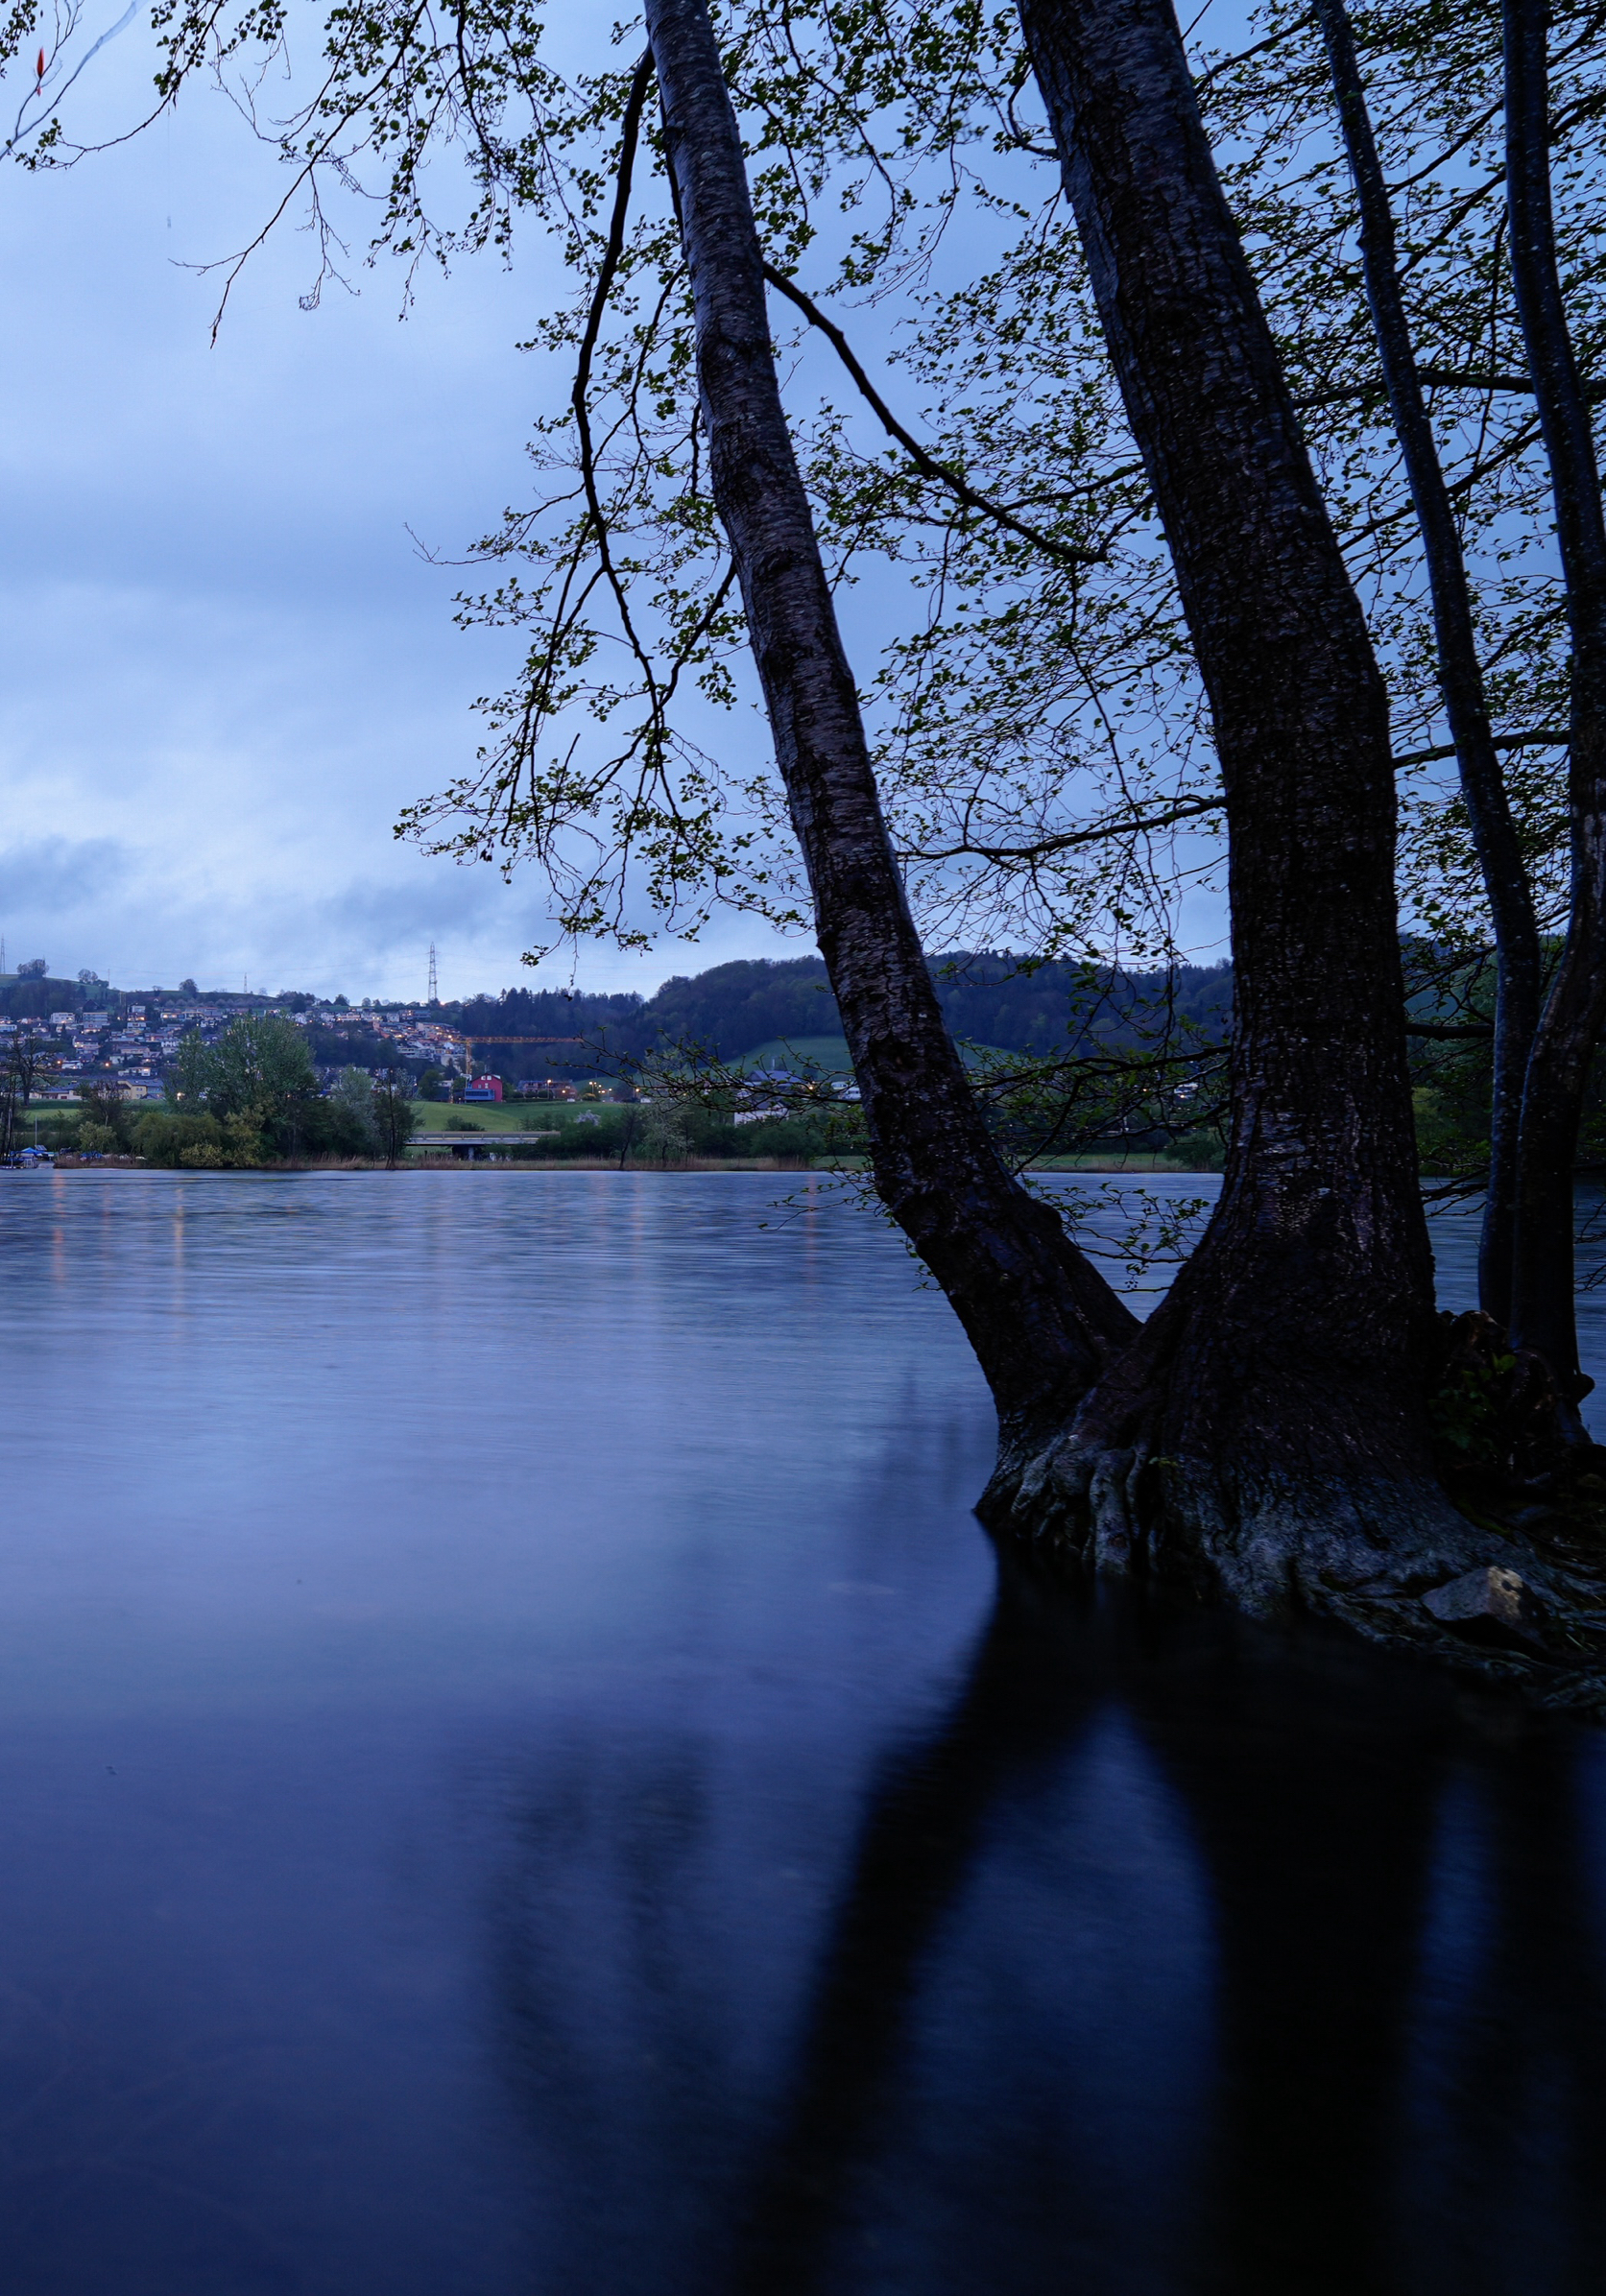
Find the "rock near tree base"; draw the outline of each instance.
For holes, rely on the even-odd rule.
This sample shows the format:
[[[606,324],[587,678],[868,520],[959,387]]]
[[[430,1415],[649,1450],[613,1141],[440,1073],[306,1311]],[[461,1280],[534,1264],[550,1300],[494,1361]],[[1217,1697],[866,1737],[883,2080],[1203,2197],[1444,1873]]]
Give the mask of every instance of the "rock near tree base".
[[[1519,1572],[1501,1566],[1486,1566],[1470,1571],[1421,1596],[1424,1609],[1438,1622],[1463,1638],[1494,1647],[1547,1654],[1549,1646],[1546,1608]]]

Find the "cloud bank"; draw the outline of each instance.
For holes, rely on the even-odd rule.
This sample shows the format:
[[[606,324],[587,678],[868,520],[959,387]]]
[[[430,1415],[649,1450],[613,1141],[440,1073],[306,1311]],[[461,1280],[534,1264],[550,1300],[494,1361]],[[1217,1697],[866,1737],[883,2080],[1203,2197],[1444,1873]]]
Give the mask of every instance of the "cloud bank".
[[[563,289],[545,244],[532,237],[509,271],[486,260],[424,282],[403,324],[398,271],[356,272],[360,296],[328,289],[316,312],[297,307],[311,259],[305,240],[285,231],[245,274],[214,350],[207,340],[220,281],[183,267],[227,254],[258,226],[283,182],[233,112],[198,90],[178,118],[66,174],[0,179],[0,292],[9,354],[0,380],[0,923],[10,958],[43,953],[63,972],[87,965],[123,983],[199,981],[421,995],[429,941],[438,943],[443,994],[509,984],[544,921],[539,885],[422,857],[392,838],[397,810],[465,768],[479,735],[471,698],[503,683],[515,660],[511,641],[453,630],[450,601],[464,572],[422,559],[408,530],[456,559],[524,492],[523,442],[563,381],[514,348]],[[691,956],[676,944],[643,959],[587,950],[580,966],[589,985],[652,988],[662,974],[731,955],[787,950],[760,926],[732,921]],[[97,57],[83,84],[89,131],[136,117],[152,68],[148,34],[135,27]],[[370,226],[360,209],[348,219],[359,247]]]

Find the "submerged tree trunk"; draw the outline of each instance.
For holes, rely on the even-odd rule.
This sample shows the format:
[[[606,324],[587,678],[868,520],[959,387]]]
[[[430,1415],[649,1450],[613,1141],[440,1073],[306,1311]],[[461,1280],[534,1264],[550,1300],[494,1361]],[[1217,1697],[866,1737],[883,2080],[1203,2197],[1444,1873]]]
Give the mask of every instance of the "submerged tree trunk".
[[[1571,851],[1569,925],[1564,952],[1543,1014],[1529,1064],[1522,1112],[1512,1326],[1515,1340],[1542,1354],[1575,1400],[1589,1389],[1578,1369],[1574,1295],[1573,1169],[1589,1071],[1606,1015],[1606,528],[1589,411],[1579,380],[1557,267],[1550,189],[1546,7],[1542,0],[1505,0],[1506,150],[1513,283],[1552,481],[1571,646],[1569,801]]]
[[[1057,1426],[1137,1327],[1127,1308],[1067,1236],[1057,1216],[1012,1179],[998,1160],[940,1009],[883,821],[857,698],[782,406],[773,355],[765,285],[739,135],[705,0],[648,0],[645,18],[660,89],[665,144],[694,297],[699,378],[714,497],[731,544],[783,780],[813,893],[819,939],[855,1064],[879,1195],[952,1302],[980,1360],[1012,1440],[1027,1442]]]
[[[1520,1134],[1524,1083],[1540,1008],[1543,967],[1533,897],[1493,737],[1460,536],[1422,389],[1402,289],[1390,196],[1378,153],[1348,12],[1342,0],[1316,0],[1359,211],[1364,275],[1378,350],[1422,538],[1432,603],[1440,685],[1457,757],[1461,785],[1494,928],[1498,969],[1489,1176],[1479,1256],[1479,1304],[1502,1326],[1510,1325]]]
[[[1061,1517],[1112,1568],[1142,1563],[1221,1579],[1252,1604],[1398,1583],[1465,1542],[1429,1464],[1425,1391],[1434,1315],[1432,1268],[1413,1143],[1394,887],[1395,803],[1385,692],[1198,112],[1181,37],[1168,0],[1020,0],[1023,28],[1062,163],[1113,364],[1163,519],[1213,720],[1229,819],[1235,994],[1231,1139],[1219,1206],[1203,1241],[1140,1337],[1097,1386],[1059,1448],[1029,1463],[1005,1454],[988,1504],[992,1519]]]
[[[1393,788],[1384,694],[1203,136],[1174,20],[1160,0],[1096,0],[1070,12],[1029,6],[1026,26],[1062,145],[1117,370],[1163,514],[1216,720],[1231,829],[1236,977],[1233,1138],[1219,1211],[1163,1307],[1141,1330],[1060,1228],[999,1166],[935,997],[884,827],[857,703],[779,396],[740,141],[705,0],[647,0],[669,163],[693,289],[699,377],[714,497],[731,545],[783,778],[813,890],[819,934],[863,1091],[878,1190],[957,1308],[1000,1406],[1000,1464],[983,1504],[990,1521],[1126,1568],[1140,1564],[1266,1610],[1294,1599],[1363,1614],[1498,1547],[1450,1510],[1430,1469],[1423,1391],[1433,1320],[1431,1265],[1415,1168],[1393,892]]]

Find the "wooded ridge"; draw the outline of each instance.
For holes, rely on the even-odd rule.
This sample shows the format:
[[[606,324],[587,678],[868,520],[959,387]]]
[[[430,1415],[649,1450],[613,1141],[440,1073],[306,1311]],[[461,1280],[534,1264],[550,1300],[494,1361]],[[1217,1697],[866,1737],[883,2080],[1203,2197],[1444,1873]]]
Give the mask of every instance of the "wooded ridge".
[[[733,1062],[771,1042],[840,1036],[843,1024],[823,958],[810,957],[732,960],[696,974],[672,976],[652,996],[516,989],[443,1007],[441,1016],[467,1030],[581,1038],[632,1058],[686,1042],[719,1061]],[[1201,1041],[1224,1041],[1231,1016],[1232,970],[1227,964],[1129,972],[1057,960],[1031,967],[1004,952],[947,954],[930,960],[931,980],[951,1034],[961,1040],[1045,1058],[1096,1049],[1135,1048],[1169,1024],[1197,1031]],[[524,1048],[509,1046],[497,1055],[513,1064]]]

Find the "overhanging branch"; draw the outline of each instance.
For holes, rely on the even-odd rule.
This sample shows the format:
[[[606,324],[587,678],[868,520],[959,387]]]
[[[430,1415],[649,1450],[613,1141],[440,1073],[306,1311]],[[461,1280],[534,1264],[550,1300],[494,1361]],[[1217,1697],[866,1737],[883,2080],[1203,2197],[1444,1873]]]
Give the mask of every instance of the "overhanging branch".
[[[1498,751],[1511,751],[1533,747],[1566,747],[1570,739],[1569,731],[1561,728],[1547,728],[1514,734],[1492,736],[1492,747]],[[1395,756],[1393,763],[1398,768],[1452,758],[1457,754],[1455,744],[1444,744]]]
[[[1533,395],[1533,384],[1527,376],[1494,372],[1454,371],[1424,365],[1415,369],[1419,380],[1427,387],[1485,394]],[[1387,384],[1381,376],[1359,384],[1336,387],[1297,397],[1295,405],[1302,410],[1355,400],[1387,397]],[[1588,383],[1583,386],[1585,397],[1593,403],[1606,402],[1606,383]]]
[[[936,458],[895,418],[855,355],[843,331],[793,282],[767,263],[762,267],[766,282],[799,308],[808,322],[827,338],[865,399],[891,437],[905,449],[923,476],[947,488],[958,500],[1063,562],[1078,565],[1105,562],[1109,553],[1067,544],[1024,522],[973,488],[955,470]]]

